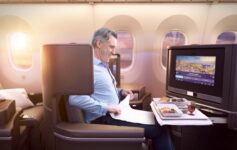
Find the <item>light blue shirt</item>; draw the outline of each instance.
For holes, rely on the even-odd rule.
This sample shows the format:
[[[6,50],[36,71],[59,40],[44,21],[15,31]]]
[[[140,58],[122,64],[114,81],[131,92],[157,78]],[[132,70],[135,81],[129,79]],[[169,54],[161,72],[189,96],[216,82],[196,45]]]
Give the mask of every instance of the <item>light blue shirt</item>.
[[[113,104],[117,104],[119,103],[118,92],[113,82],[113,78],[111,73],[108,69],[108,65],[103,63],[98,59],[94,57],[93,61],[94,67],[94,93],[90,95],[71,95],[69,98],[69,104],[76,107],[84,110],[85,112],[85,121],[88,123],[95,119],[100,117],[106,115],[107,111],[107,106]]]

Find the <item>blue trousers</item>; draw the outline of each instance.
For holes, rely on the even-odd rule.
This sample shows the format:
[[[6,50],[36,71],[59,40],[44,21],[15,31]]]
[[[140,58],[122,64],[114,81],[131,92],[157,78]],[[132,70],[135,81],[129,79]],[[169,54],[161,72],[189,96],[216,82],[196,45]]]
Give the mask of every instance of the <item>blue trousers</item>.
[[[120,126],[124,126],[137,127],[144,128],[145,136],[147,138],[152,140],[152,142],[153,150],[174,150],[174,147],[168,131],[166,127],[162,126],[160,126],[156,121],[156,124],[154,125],[149,125],[134,123],[119,120],[113,119],[109,114],[105,114],[107,115],[96,119],[97,120],[92,121],[92,123],[103,124],[116,125]]]

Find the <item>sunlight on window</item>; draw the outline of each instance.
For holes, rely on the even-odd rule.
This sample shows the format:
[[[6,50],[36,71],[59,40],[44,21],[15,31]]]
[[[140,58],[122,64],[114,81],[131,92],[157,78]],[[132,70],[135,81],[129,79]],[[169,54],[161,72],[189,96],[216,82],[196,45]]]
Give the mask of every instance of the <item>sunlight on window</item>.
[[[121,60],[120,61],[121,68],[125,68],[129,67],[132,63],[133,59],[133,38],[131,34],[129,32],[125,31],[119,31],[117,32],[118,38],[118,47],[116,53],[119,53],[120,55]]]
[[[186,40],[184,34],[180,32],[174,31],[170,31],[172,32],[168,32],[165,36],[162,47],[162,64],[166,69],[167,63],[167,52],[169,47],[171,46],[180,45],[184,45]]]
[[[23,69],[27,69],[31,67],[32,65],[32,50],[30,45],[30,40],[26,34],[21,32],[16,32],[12,34],[11,35],[9,39],[10,49],[10,59],[17,68]]]
[[[15,33],[11,35],[13,36],[10,37],[10,41],[11,47],[15,50],[22,50],[26,48],[26,44],[28,41],[27,37],[24,33],[18,32]]]
[[[220,34],[219,35],[217,38],[217,39],[216,43],[219,44],[231,44],[236,43],[236,35],[237,33],[236,32],[228,31],[227,32],[223,32]]]

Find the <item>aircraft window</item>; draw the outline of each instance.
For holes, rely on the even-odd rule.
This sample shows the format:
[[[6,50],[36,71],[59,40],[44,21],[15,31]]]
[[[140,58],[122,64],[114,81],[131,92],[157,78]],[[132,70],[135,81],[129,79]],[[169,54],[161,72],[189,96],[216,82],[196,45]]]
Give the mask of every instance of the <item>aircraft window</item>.
[[[186,40],[184,34],[180,32],[176,31],[170,31],[172,32],[168,32],[165,36],[162,47],[162,64],[166,69],[167,63],[167,51],[170,46],[179,45],[184,45]]]
[[[217,38],[217,39],[216,43],[219,44],[229,44],[236,43],[236,36],[237,32],[229,31],[225,32],[223,32],[220,34],[219,35]]]
[[[14,66],[20,69],[27,69],[31,67],[32,65],[32,52],[33,52],[30,46],[30,42],[29,39],[25,33],[20,32],[16,32],[12,34],[11,34],[9,38],[10,58],[10,59]]]
[[[132,63],[133,55],[133,38],[131,34],[129,32],[125,31],[119,31],[117,32],[118,38],[117,37],[118,44],[117,42],[118,46],[116,50],[117,51],[115,52],[120,54],[120,65],[122,69],[129,67]]]

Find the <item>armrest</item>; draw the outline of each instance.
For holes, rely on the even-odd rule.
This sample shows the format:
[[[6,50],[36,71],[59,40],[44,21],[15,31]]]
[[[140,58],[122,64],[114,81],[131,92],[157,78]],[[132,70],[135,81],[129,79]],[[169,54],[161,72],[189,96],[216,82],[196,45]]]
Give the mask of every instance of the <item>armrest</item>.
[[[12,137],[13,135],[16,136],[14,135],[19,135],[20,129],[18,124],[18,120],[21,113],[22,113],[22,109],[21,108],[17,108],[15,113],[12,118],[8,121],[8,123],[2,126],[0,126],[0,133],[1,137]]]
[[[131,106],[135,105],[135,107],[137,107],[143,110],[151,111],[149,110],[151,110],[150,106],[151,98],[151,93],[146,92],[141,98],[136,100],[132,100],[130,101],[130,105],[133,105]]]
[[[43,105],[36,105],[30,108],[24,109],[23,113],[21,115],[21,119],[20,117],[19,123],[21,126],[26,128],[28,132],[26,141],[30,140],[30,144],[29,145],[30,149],[35,150],[42,150],[43,148],[42,134],[43,130],[42,125],[44,114],[44,109]],[[24,147],[26,142],[20,145],[22,145],[22,147]]]
[[[151,93],[147,92],[148,93],[144,93],[146,94],[142,97],[143,101],[143,107],[142,105],[143,109],[143,110],[150,111],[151,111],[150,102],[151,104],[152,97]]]
[[[29,100],[30,99],[33,103],[35,105],[39,104],[37,103],[42,103],[43,99],[42,97],[42,93],[28,93]]]
[[[12,118],[16,111],[16,107],[15,102],[14,100],[3,99],[5,100],[0,100],[0,126],[4,125],[5,124]]]
[[[133,127],[118,126],[108,125],[94,124],[76,123],[72,124],[72,123],[61,122],[63,123],[59,123],[56,127],[55,132],[64,136],[78,138],[137,138],[145,140],[144,139],[144,130],[143,128]]]
[[[41,105],[38,105],[34,106],[30,108],[25,109],[21,115],[21,119],[19,120],[20,124],[20,125],[24,125],[28,127],[34,127],[39,125],[43,118],[44,110],[43,111],[43,106]]]

